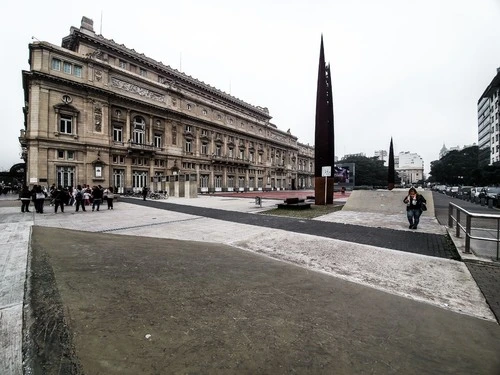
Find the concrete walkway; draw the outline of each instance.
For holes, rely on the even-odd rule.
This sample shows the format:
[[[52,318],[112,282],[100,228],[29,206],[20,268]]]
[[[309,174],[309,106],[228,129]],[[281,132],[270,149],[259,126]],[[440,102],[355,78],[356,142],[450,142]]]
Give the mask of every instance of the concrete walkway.
[[[18,207],[0,207],[0,247],[2,263],[1,316],[0,324],[2,332],[1,344],[2,352],[0,373],[21,373],[22,356],[21,349],[21,318],[27,255],[31,225],[46,227],[137,236],[229,245],[348,281],[421,303],[438,307],[444,311],[463,314],[486,321],[495,322],[495,318],[467,267],[462,263],[450,259],[433,257],[309,234],[305,234],[228,220],[220,212],[251,214],[274,207],[277,201],[264,200],[262,208],[255,205],[254,199],[204,196],[194,199],[169,198],[165,201],[143,202],[138,200],[133,203],[115,202],[115,210],[106,210],[106,206],[99,212],[74,212],[74,207],[67,207],[65,213],[54,214],[51,208],[47,208],[44,214],[21,214]],[[356,213],[347,211],[318,218],[318,226],[330,222],[355,223],[361,227],[379,227],[399,231],[396,235],[415,236],[415,232],[409,231],[399,215]],[[444,235],[445,230],[434,218],[423,216],[420,234]],[[182,213],[170,208],[174,205],[185,208],[189,204],[193,209],[192,213]],[[262,222],[275,220],[260,215],[253,216]],[[301,220],[296,220],[296,225],[302,225]]]

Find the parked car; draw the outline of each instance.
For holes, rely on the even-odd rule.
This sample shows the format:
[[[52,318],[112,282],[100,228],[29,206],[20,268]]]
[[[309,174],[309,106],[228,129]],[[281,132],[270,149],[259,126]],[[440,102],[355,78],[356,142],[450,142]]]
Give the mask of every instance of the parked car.
[[[487,204],[491,198],[492,202],[492,203],[494,207],[495,207],[499,206],[500,200],[500,187],[488,187],[486,188],[486,192]]]
[[[448,195],[452,197],[456,197],[458,192],[459,188],[458,186],[453,186],[449,188],[449,191],[447,188],[447,195]]]
[[[471,199],[471,192],[472,186],[460,186],[457,193],[457,198],[468,201]]]

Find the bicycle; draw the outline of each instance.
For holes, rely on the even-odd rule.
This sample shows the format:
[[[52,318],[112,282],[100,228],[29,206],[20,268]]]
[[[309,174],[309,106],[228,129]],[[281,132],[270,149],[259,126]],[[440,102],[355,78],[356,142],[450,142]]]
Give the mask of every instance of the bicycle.
[[[149,192],[149,193],[147,197],[154,200],[163,199],[168,199],[169,196],[167,192]]]

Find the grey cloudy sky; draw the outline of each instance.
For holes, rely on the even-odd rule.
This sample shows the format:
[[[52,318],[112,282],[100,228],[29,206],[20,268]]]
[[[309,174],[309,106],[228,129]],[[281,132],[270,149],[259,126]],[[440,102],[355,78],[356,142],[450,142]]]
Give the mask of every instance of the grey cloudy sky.
[[[331,65],[334,103],[336,156],[361,152],[372,157],[375,150],[388,150],[391,136],[394,140],[395,152],[408,151],[417,153],[424,158],[426,173],[444,143],[449,147],[477,144],[477,101],[500,67],[500,0],[307,0],[264,0],[242,1],[230,0],[126,1],[99,1],[73,2],[21,0],[0,5],[3,17],[0,27],[5,54],[0,63],[4,75],[1,96],[3,119],[0,153],[0,170],[5,170],[19,161],[18,131],[23,127],[23,96],[21,70],[28,69],[28,46],[32,37],[58,45],[72,26],[79,27],[82,16],[92,18],[97,33],[135,50],[256,106],[268,107],[274,123],[283,131],[289,129],[303,143],[314,144],[315,100],[320,38],[323,33],[326,59]]]

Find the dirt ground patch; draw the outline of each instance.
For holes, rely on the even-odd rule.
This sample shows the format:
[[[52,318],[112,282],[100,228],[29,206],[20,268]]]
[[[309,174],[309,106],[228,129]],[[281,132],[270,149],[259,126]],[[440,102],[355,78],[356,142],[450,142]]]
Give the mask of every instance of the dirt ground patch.
[[[85,374],[274,374],[294,373],[309,374],[346,374],[369,373],[400,374],[442,373],[447,374],[493,373],[498,370],[499,330],[496,324],[451,312],[385,293],[231,247],[219,244],[137,237],[38,227],[33,227],[30,302],[33,315],[30,332],[33,342],[31,352],[34,374],[54,373]]]

